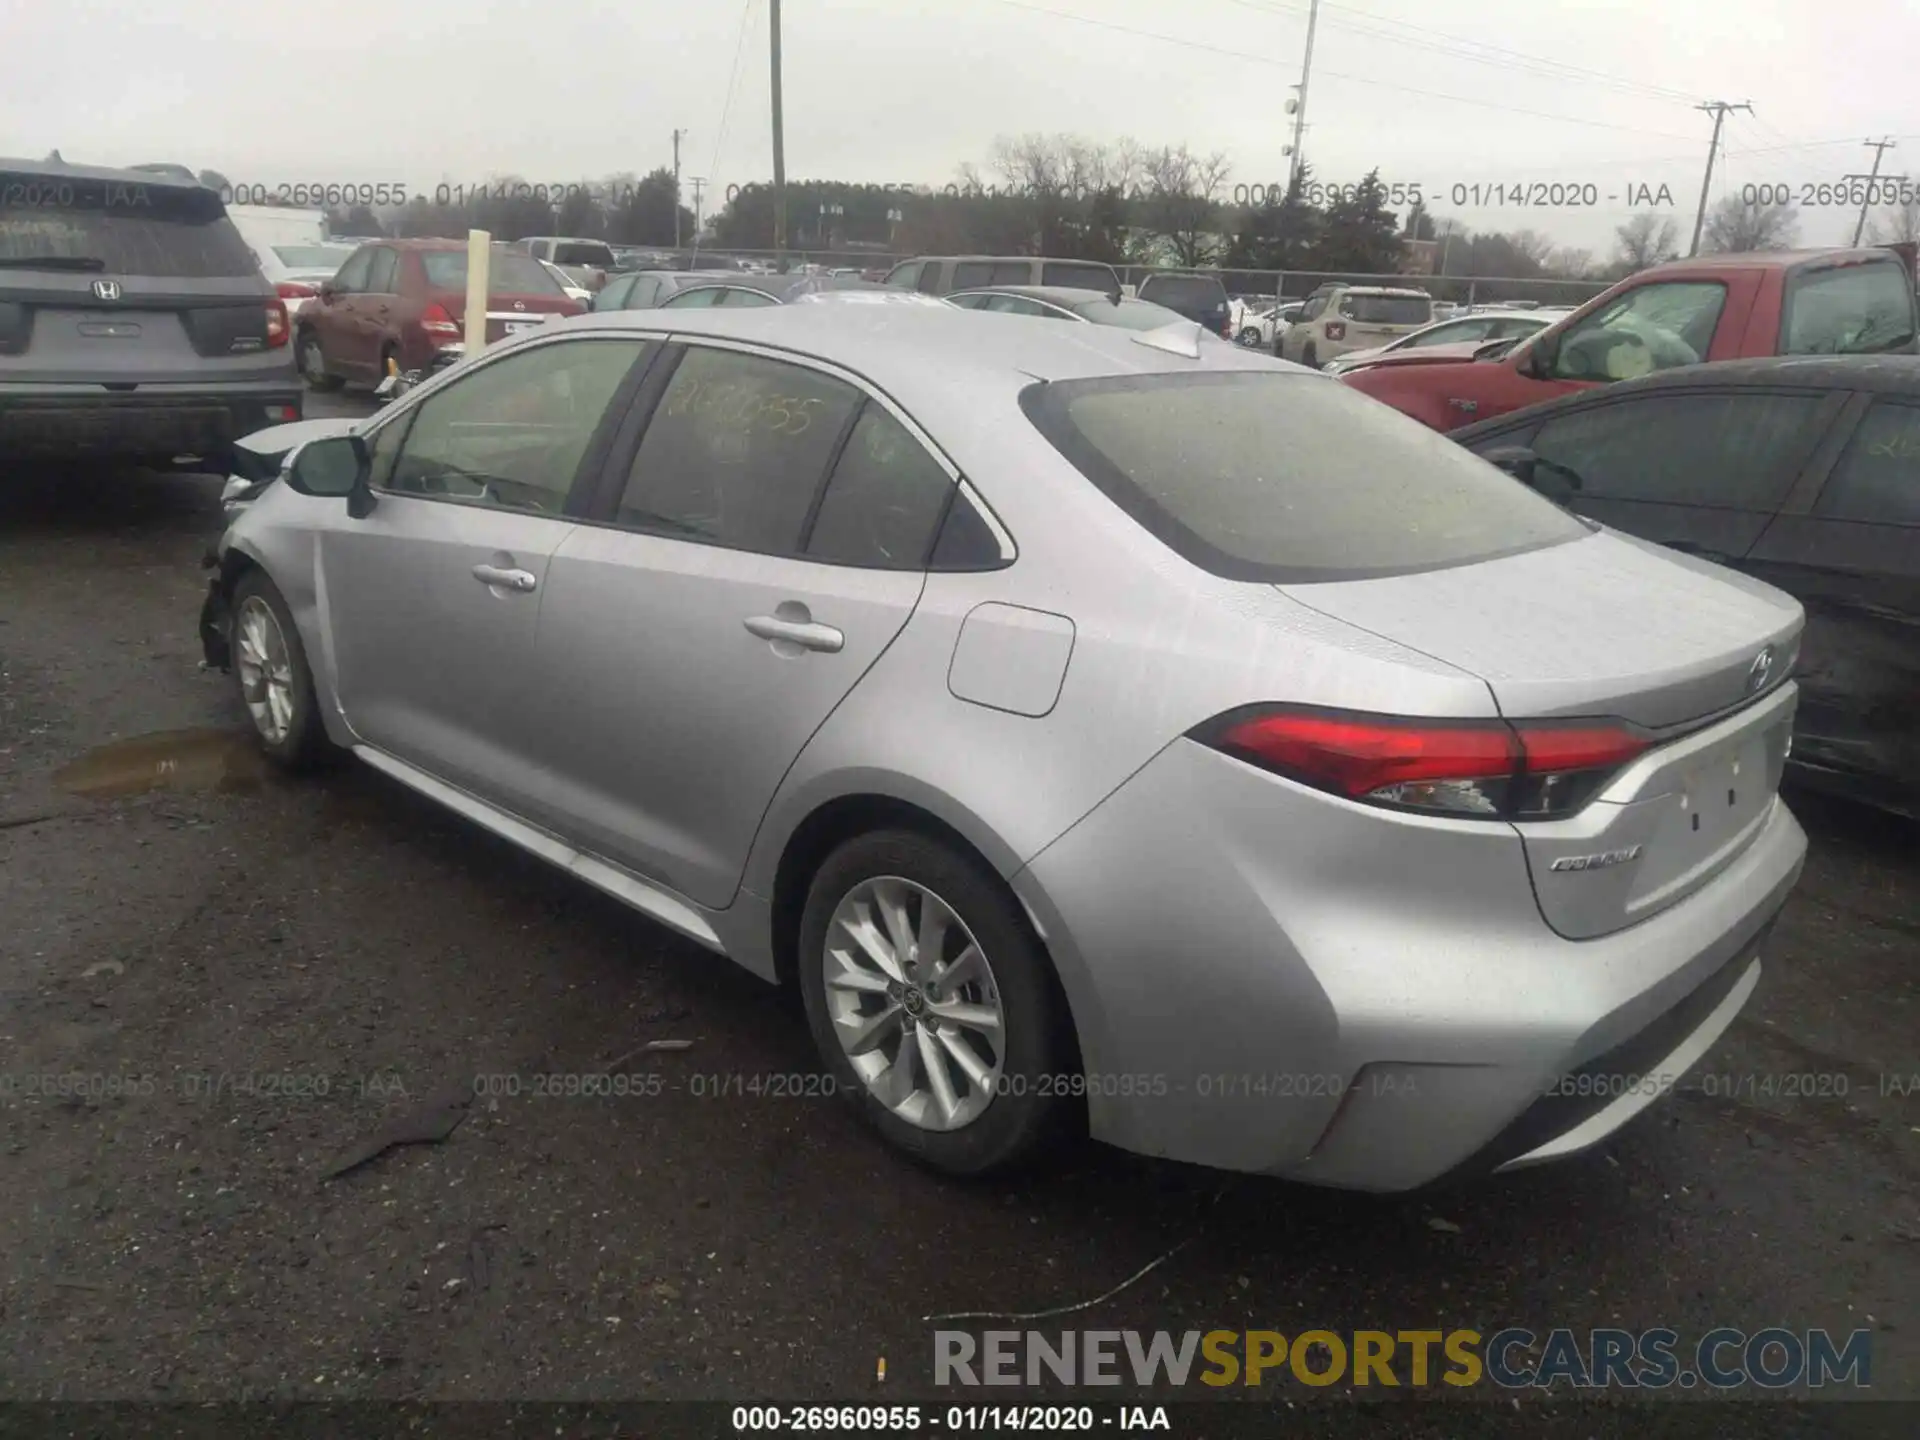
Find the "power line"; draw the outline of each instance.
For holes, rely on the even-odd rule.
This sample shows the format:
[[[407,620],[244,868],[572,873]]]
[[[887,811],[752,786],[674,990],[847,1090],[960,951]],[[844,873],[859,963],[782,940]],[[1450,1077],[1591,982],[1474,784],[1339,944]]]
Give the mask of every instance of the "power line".
[[[1694,96],[1690,93],[1460,37],[1334,3],[1328,0],[1327,9],[1362,18],[1349,20],[1339,13],[1328,15],[1327,24],[1376,39],[1503,70],[1602,86],[1624,93],[1676,103],[1693,104]],[[1279,0],[1280,7],[1257,0],[1225,0],[1232,4],[1267,15],[1294,17],[1301,12],[1288,0]]]
[[[738,80],[745,39],[755,0],[744,0],[740,27],[737,35],[736,46],[711,163],[708,168],[709,176],[717,176],[719,158],[726,139],[731,110]]]
[[[1657,132],[1552,112],[1539,111],[1475,98],[1416,88],[1397,82],[1321,69],[1316,73],[1354,83],[1388,89],[1400,95],[1410,95],[1581,126],[1679,140],[1690,138],[1669,132]],[[1147,31],[1014,0],[992,0],[996,4],[1106,30],[1221,55],[1250,64],[1287,68],[1282,62],[1159,32]]]

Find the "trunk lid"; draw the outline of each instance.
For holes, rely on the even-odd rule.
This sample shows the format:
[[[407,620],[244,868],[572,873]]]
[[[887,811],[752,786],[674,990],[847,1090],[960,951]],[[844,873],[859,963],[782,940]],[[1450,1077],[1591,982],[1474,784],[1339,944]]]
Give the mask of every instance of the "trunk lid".
[[[583,305],[557,290],[550,294],[509,294],[495,293],[489,296],[487,318],[487,339],[491,344],[562,317],[582,313]],[[464,334],[466,297],[464,293],[438,292],[431,297],[434,302],[442,306],[454,322],[462,327]]]
[[[1654,742],[1581,811],[1561,821],[1518,823],[1543,918],[1571,939],[1602,935],[1650,917],[1708,883],[1749,845],[1770,813],[1787,749],[1797,691],[1789,680],[1805,616],[1793,598],[1736,573],[1607,531],[1587,539],[1476,564],[1380,579],[1281,586],[1288,595],[1331,616],[1457,666],[1483,679],[1508,720],[1617,717],[1643,729]]]

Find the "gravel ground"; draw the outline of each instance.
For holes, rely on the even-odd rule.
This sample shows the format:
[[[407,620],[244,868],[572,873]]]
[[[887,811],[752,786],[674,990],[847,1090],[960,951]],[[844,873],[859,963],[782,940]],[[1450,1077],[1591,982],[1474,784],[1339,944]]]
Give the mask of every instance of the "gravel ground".
[[[1040,1310],[1095,1297],[1178,1245],[1173,1257],[1104,1305],[1038,1328],[1255,1329],[1668,1325],[1690,1338],[1718,1325],[1874,1330],[1873,1394],[1920,1401],[1920,1089],[1920,1005],[1920,838],[1910,825],[1799,797],[1814,850],[1756,1000],[1708,1060],[1741,1094],[1680,1093],[1594,1155],[1441,1195],[1381,1200],[1211,1175],[1089,1147],[1019,1185],[946,1184],[894,1160],[831,1101],[777,1094],[714,1095],[703,1076],[806,1074],[809,1043],[793,1006],[751,978],[360,767],[290,784],[255,764],[227,678],[197,670],[198,559],[220,523],[210,476],[9,477],[0,498],[0,1048],[6,1073],[114,1076],[118,1095],[0,1097],[0,1398],[888,1399],[931,1396],[934,1312]],[[659,1093],[615,1098],[473,1098],[473,1076],[591,1071],[653,1039],[692,1042],[622,1066]],[[471,1103],[445,1142],[403,1147],[330,1181],[325,1171],[448,1094]],[[1845,1097],[1765,1093],[1780,1074],[1844,1075]],[[229,1078],[283,1076],[247,1091]]]

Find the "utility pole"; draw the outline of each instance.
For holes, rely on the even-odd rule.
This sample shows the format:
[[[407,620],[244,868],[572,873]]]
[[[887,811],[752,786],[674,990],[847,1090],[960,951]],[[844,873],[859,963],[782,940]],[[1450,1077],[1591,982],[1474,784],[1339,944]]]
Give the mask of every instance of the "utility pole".
[[[771,52],[771,87],[774,197],[774,238],[777,269],[784,274],[787,242],[787,216],[783,122],[780,0],[770,0]]]
[[[1852,243],[1857,247],[1860,243],[1884,151],[1890,148],[1897,148],[1896,143],[1890,138],[1884,138],[1879,141],[1868,140],[1862,143],[1876,150],[1876,157],[1867,183],[1865,195]]]
[[[702,219],[702,199],[704,188],[707,182],[706,177],[689,177],[694,193],[694,204],[696,224],[693,240],[693,248],[697,256],[703,224]]]
[[[1751,102],[1732,103],[1721,101],[1704,102],[1694,108],[1714,114],[1715,120],[1703,182],[1689,254],[1690,258],[1697,254],[1709,192],[1712,171],[1724,119],[1729,110],[1742,110],[1752,114]]]
[[[673,164],[674,186],[673,204],[674,224],[674,247],[677,251],[682,245],[680,218],[680,187],[681,179],[680,140],[685,132],[677,128],[672,132],[673,146]]]
[[[1319,4],[1319,0],[1311,0],[1301,80],[1296,88],[1299,92],[1296,102],[1289,186],[1289,194],[1297,191],[1303,159],[1302,151],[1311,64]]]

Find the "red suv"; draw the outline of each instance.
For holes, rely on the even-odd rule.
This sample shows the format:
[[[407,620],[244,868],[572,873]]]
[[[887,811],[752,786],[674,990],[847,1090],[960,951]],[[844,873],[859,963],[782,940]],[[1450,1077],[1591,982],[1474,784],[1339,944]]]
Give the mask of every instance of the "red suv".
[[[362,245],[299,312],[295,351],[302,376],[317,390],[335,389],[346,382],[375,387],[387,373],[389,358],[402,370],[426,368],[440,348],[463,340],[467,282],[467,244],[463,241],[440,239],[394,239]],[[540,263],[524,252],[496,244],[491,251],[487,335],[490,342],[542,322],[545,316],[582,314],[586,306],[570,298]]]

